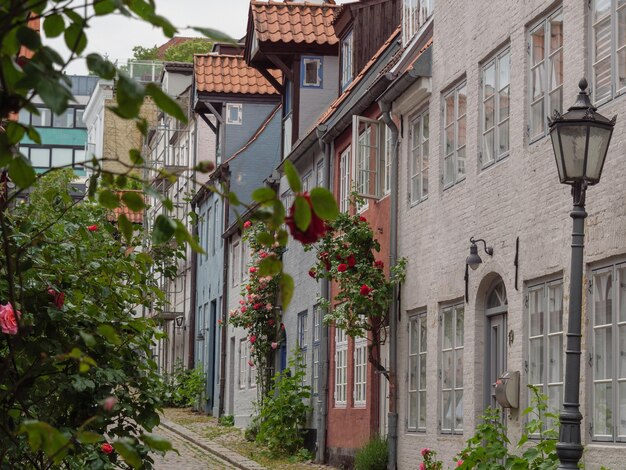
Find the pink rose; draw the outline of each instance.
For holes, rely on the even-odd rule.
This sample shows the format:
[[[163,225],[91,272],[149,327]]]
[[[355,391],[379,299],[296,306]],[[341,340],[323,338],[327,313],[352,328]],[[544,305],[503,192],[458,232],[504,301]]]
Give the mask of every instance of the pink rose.
[[[249,338],[250,343],[253,344],[256,342],[257,338],[255,335],[251,335]]]
[[[252,360],[248,360],[248,364],[251,368],[252,366],[253,368],[254,364]]]
[[[103,405],[103,409],[108,412],[112,411],[115,406],[118,402],[118,399],[114,396],[109,396],[104,400]]]
[[[222,319],[218,319],[217,322],[218,325],[221,326],[222,326],[223,322]]]
[[[241,310],[241,313],[245,313],[247,311],[247,307],[246,306],[242,306],[240,310]]]
[[[64,304],[65,295],[64,292],[57,292],[55,289],[51,288],[49,290],[48,288],[48,293],[52,296],[54,297],[53,302],[57,309],[61,309]]]
[[[262,259],[264,259],[269,255],[266,252],[262,251],[259,253],[259,257]]]
[[[245,303],[244,300],[239,300],[239,304],[242,305],[246,304]]]
[[[87,227],[87,230],[91,232],[95,232],[98,231],[99,226],[94,224]]]
[[[105,443],[101,445],[101,450],[104,454],[108,454],[107,455],[112,453],[114,449],[113,448],[110,443]]]
[[[251,221],[247,220],[249,221],[244,222],[243,227],[246,229],[250,228],[252,224]]]
[[[419,470],[426,470],[426,468],[424,462],[421,462],[420,465]]]
[[[425,448],[421,450],[421,454],[423,458],[424,457],[430,453],[430,449],[429,448]]]
[[[463,465],[463,460],[459,460],[458,459],[457,464],[456,466],[459,467]]]
[[[4,305],[0,305],[0,326],[2,333],[12,335],[16,335],[18,332],[18,321],[21,316],[21,312],[19,311],[15,312],[11,303]]]
[[[249,268],[249,272],[251,273],[255,273],[257,270],[257,268],[253,266]]]
[[[274,350],[278,348],[278,343],[276,342],[272,342],[271,344],[271,348]]]

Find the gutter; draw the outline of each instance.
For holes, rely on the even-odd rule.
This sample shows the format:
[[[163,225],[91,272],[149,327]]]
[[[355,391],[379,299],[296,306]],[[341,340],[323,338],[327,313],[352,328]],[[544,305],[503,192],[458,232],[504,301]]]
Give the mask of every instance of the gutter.
[[[228,292],[229,252],[227,243],[223,243],[223,268],[222,291],[222,310],[221,341],[220,373],[219,388],[219,408],[218,417],[221,417],[224,413],[226,378],[226,369],[228,342],[227,328],[228,312]],[[225,197],[223,207],[223,229],[225,230],[229,224],[229,215],[230,207],[228,198]],[[229,186],[230,178],[230,172],[227,171],[225,176],[227,186]]]
[[[191,250],[192,254],[191,262],[190,311],[189,343],[188,360],[188,369],[195,369],[195,348],[196,326],[196,315],[197,301],[196,296],[197,288],[197,253],[193,250]],[[195,168],[197,163],[197,138],[198,132],[197,121],[194,119],[194,138],[195,140],[193,150],[193,168]],[[198,234],[198,226],[196,222],[193,227],[192,232],[192,236],[195,238]],[[195,203],[191,202],[191,211],[195,213]],[[194,181],[195,179],[195,170],[194,172]]]
[[[411,86],[424,76],[431,76],[432,52],[432,47],[429,47],[418,57],[412,67],[397,78],[378,98],[383,120],[391,132],[392,136],[391,194],[390,221],[390,267],[396,266],[398,259],[398,208],[399,196],[398,192],[399,174],[399,131],[391,116],[391,104]],[[397,346],[398,326],[400,311],[400,286],[395,284],[390,314],[389,329],[389,393],[388,429],[388,447],[389,451],[388,470],[397,470],[398,422],[398,350]],[[393,74],[386,74],[389,80],[394,78]]]

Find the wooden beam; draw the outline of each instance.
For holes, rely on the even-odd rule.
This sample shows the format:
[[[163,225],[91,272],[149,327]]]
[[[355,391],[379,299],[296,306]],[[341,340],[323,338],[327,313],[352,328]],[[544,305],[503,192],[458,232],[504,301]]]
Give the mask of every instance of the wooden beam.
[[[201,101],[211,112],[222,125],[224,122],[224,119],[220,112],[219,114],[218,112],[210,102],[202,101]]]
[[[217,129],[215,125],[208,119],[204,113],[198,113],[204,122],[211,128],[214,133],[217,133]]]
[[[263,68],[259,69],[258,70],[269,83],[282,95],[284,91],[284,87],[270,72]]]
[[[286,75],[289,80],[293,82],[293,74],[291,69],[284,63],[280,57],[276,55],[270,54],[271,55],[267,55],[267,58],[275,65]]]

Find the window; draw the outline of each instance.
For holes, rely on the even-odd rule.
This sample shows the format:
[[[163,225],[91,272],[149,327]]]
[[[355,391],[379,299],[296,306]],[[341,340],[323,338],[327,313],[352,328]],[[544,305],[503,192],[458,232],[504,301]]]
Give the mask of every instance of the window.
[[[240,278],[240,282],[242,282],[248,278],[248,270],[249,266],[248,266],[250,259],[249,246],[247,242],[243,241],[241,243],[241,255]]]
[[[18,122],[25,125],[30,125],[30,119],[31,115],[29,111],[27,109],[23,108],[19,110],[18,121]]]
[[[248,362],[248,387],[251,388],[255,388],[257,385],[256,381],[257,377],[257,370],[250,354],[250,359]],[[247,342],[246,345],[249,349],[251,345],[249,342]]]
[[[529,336],[528,359],[528,383],[539,387],[541,392],[548,396],[549,411],[558,415],[563,399],[563,374],[564,368],[563,345],[563,288],[562,279],[530,287],[528,291],[528,320]],[[546,425],[550,424],[546,420]]]
[[[443,174],[444,172],[444,188],[449,187],[465,178],[466,138],[466,83],[464,82],[444,96],[444,146],[445,152]]]
[[[593,393],[592,404],[593,415],[592,422],[593,439],[600,441],[621,442],[626,441],[626,262],[594,271],[592,281],[592,318],[593,328],[592,361]]]
[[[484,168],[507,156],[509,152],[509,123],[510,101],[510,51],[507,49],[485,64],[482,69],[482,117],[481,121],[482,137],[482,151],[480,155],[482,166]]]
[[[355,339],[354,350],[354,404],[356,407],[365,406],[366,402],[367,374],[367,366],[368,362],[367,353],[367,337],[360,337]]]
[[[350,171],[351,149],[347,148],[340,156],[340,167],[339,171],[340,175],[339,189],[340,195],[340,210],[343,212],[348,212],[350,205],[351,182]]]
[[[214,231],[214,227],[212,218],[213,214],[212,207],[209,207],[206,212],[204,228],[205,228],[204,240],[205,244],[204,246],[205,252],[202,256],[207,261],[210,252],[214,253],[214,239],[211,235],[212,231]]]
[[[48,108],[37,108],[39,115],[32,113],[32,125],[36,127],[50,127],[52,123],[51,113]]]
[[[322,57],[310,57],[302,56],[301,77],[301,86],[306,88],[307,87],[322,88]]]
[[[226,124],[233,125],[242,125],[242,104],[238,104],[228,103],[226,106]]]
[[[70,148],[51,148],[52,160],[52,167],[71,167],[73,164],[73,150]]]
[[[232,274],[231,281],[233,286],[238,285],[242,276],[241,271],[241,254],[239,241],[232,244],[231,262],[232,270]]]
[[[403,21],[402,25],[403,39],[403,44],[407,44],[419,30],[422,24],[424,24],[432,14],[433,8],[434,0],[403,0]]]
[[[52,119],[53,127],[58,128],[74,128],[74,108],[67,108],[63,114],[59,115],[54,114]]]
[[[409,362],[408,385],[408,414],[407,423],[409,431],[426,431],[426,409],[427,405],[426,401],[427,345],[427,320],[426,311],[409,319]]]
[[[288,210],[293,205],[295,198],[293,191],[291,189],[287,189],[281,196],[281,199],[285,208]]]
[[[393,152],[393,139],[391,131],[387,125],[381,124],[382,138],[384,147],[383,154],[383,166],[382,189],[383,195],[389,194],[391,189],[391,168]]]
[[[85,162],[85,150],[83,149],[74,149],[74,160],[75,164],[80,164]]]
[[[317,395],[319,391],[320,357],[320,347],[321,325],[321,320],[322,312],[320,306],[316,305],[313,310],[313,358],[312,381],[312,385],[311,389],[313,395]]]
[[[302,355],[302,360],[301,365],[305,373],[302,380],[302,385],[307,385],[309,380],[307,364],[308,343],[308,315],[305,310],[298,315],[297,334],[297,343]]]
[[[592,93],[596,104],[606,101],[626,91],[626,2],[622,0],[593,0],[591,20],[592,26],[592,45],[591,49],[592,59]]]
[[[381,164],[380,159],[383,154],[381,147],[382,126],[381,122],[360,116],[353,116],[353,126],[352,151],[353,161],[352,165],[353,171],[353,180],[355,181],[356,191],[359,195],[365,198],[372,198],[377,199],[380,195],[380,189],[381,183],[379,176],[381,169]]]
[[[313,187],[314,183],[313,182],[313,173],[314,172],[310,171],[302,177],[302,190],[305,192],[310,192],[310,191]]]
[[[324,187],[325,182],[324,177],[324,161],[322,160],[317,163],[316,170],[317,186],[320,187]]]
[[[346,396],[347,380],[347,355],[348,343],[346,331],[336,328],[335,331],[335,392],[334,394],[335,406],[346,406],[347,402]]]
[[[411,181],[410,200],[412,204],[418,203],[426,198],[428,194],[429,145],[429,112],[427,111],[420,115],[412,122],[410,130],[411,134],[410,140],[411,144],[411,170],[410,168]]]
[[[50,168],[50,154],[51,152],[49,148],[30,148],[30,159],[33,167],[38,168]]]
[[[284,87],[285,88],[283,126],[283,158],[287,156],[291,151],[293,141],[292,128],[292,104],[293,96],[292,98],[293,89],[292,82],[286,79]]]
[[[247,384],[247,379],[246,381],[248,366],[248,348],[246,339],[241,339],[239,342],[239,388],[242,389],[246,388]]]
[[[78,128],[86,128],[86,124],[84,122],[84,109],[76,109],[75,112],[75,127]]]
[[[341,91],[345,90],[352,81],[354,77],[353,66],[353,31],[350,31],[343,39],[341,45]]]
[[[463,429],[463,369],[464,335],[464,309],[463,304],[443,308],[441,321],[442,329],[441,385],[442,401],[441,431],[445,433],[462,433]]]
[[[530,61],[530,105],[528,133],[531,141],[541,138],[547,134],[547,118],[556,110],[562,113],[563,79],[563,11],[559,10],[543,20],[530,31],[529,47]]]

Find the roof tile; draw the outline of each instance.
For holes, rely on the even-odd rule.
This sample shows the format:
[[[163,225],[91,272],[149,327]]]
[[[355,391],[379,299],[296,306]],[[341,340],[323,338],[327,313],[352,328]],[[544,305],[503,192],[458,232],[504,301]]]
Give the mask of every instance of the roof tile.
[[[194,71],[197,91],[202,92],[215,93],[260,94],[272,95],[278,93],[272,85],[255,69],[247,65],[241,56],[208,54],[194,56]],[[281,78],[279,71],[270,71],[279,82]]]
[[[267,1],[269,2],[251,1],[251,7],[254,29],[258,42],[322,44],[335,45],[339,41],[332,26],[335,11],[341,6],[333,4],[325,4]]]

